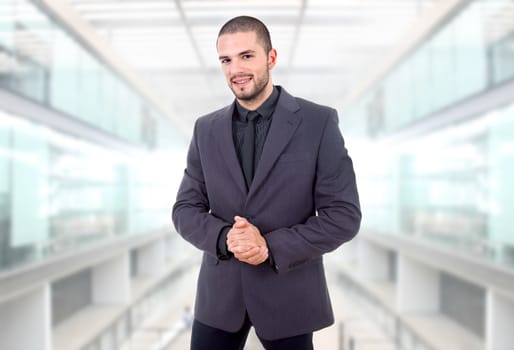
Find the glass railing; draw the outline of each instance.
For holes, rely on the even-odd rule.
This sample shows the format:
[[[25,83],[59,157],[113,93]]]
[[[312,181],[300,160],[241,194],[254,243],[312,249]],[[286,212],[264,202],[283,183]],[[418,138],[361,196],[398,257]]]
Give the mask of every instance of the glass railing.
[[[514,81],[514,27],[509,15],[514,9],[514,2],[506,0],[473,0],[465,3],[409,53],[386,75],[374,85],[343,114],[342,129],[348,139],[355,163],[363,210],[363,229],[391,234],[402,234],[426,240],[465,254],[482,258],[503,265],[514,266],[514,242],[509,221],[514,203],[513,187],[510,180],[514,175],[513,139],[514,133],[514,95],[510,106],[504,102],[487,112],[468,112],[467,119],[420,135],[418,126],[423,119],[429,123],[431,117],[448,108],[494,92],[496,88],[506,88]],[[387,137],[400,130],[402,138]],[[416,132],[409,136],[411,125]]]
[[[452,105],[514,78],[514,27],[509,17],[514,9],[514,4],[509,0],[474,0],[467,3],[463,8],[416,47],[397,65],[377,82],[344,113],[345,130],[363,136],[375,137],[388,134]]]
[[[48,257],[94,242],[116,236],[146,232],[170,226],[169,211],[181,174],[175,164],[183,160],[182,152],[169,150],[161,152],[126,154],[65,135],[40,125],[4,113],[0,111],[0,270],[12,268],[30,262],[39,261]]]
[[[505,265],[514,266],[514,242],[511,232],[511,222],[514,193],[512,183],[514,170],[514,104],[487,113],[474,119],[400,145],[382,145],[369,143],[354,154],[364,215],[363,227],[373,231],[408,235],[452,248],[456,252],[466,253]]]
[[[169,209],[179,181],[175,164],[183,162],[184,137],[168,117],[164,116],[143,94],[129,84],[90,47],[60,22],[47,14],[40,3],[26,0],[5,0],[0,2],[0,89],[37,103],[70,120],[78,130],[98,130],[99,134],[138,151],[117,150],[70,136],[3,111],[0,105],[0,270],[10,269],[29,262],[40,261],[60,253],[114,236],[141,233],[169,226]]]
[[[158,128],[174,129],[171,121],[131,86],[100,58],[92,54],[93,50],[76,37],[59,22],[50,17],[34,2],[27,0],[3,0],[0,4],[0,88],[14,92],[63,113],[131,143],[148,147],[158,147],[160,142],[174,137],[161,138],[156,135]]]

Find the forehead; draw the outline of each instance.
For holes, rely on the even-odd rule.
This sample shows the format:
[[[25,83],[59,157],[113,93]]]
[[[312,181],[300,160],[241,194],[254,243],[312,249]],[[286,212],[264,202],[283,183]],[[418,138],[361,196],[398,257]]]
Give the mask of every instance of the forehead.
[[[222,35],[218,38],[217,45],[217,49],[219,54],[227,55],[236,54],[246,50],[257,50],[260,46],[257,40],[257,35],[253,30],[248,32],[244,32],[228,33]]]

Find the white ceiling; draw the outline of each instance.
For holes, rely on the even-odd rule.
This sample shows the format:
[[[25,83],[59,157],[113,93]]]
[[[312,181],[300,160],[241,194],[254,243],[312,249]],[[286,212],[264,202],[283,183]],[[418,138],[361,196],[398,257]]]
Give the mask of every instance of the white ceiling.
[[[163,99],[179,117],[192,122],[200,115],[230,103],[233,98],[220,71],[215,45],[216,37],[221,25],[232,17],[244,14],[258,17],[268,25],[271,33],[273,45],[278,50],[278,62],[273,72],[274,83],[285,86],[288,91],[299,96],[336,107],[350,90],[358,85],[366,76],[409,31],[419,18],[435,4],[437,0],[215,0],[68,0],[86,21],[90,23],[104,40],[110,43],[116,52],[145,79],[151,89]]]

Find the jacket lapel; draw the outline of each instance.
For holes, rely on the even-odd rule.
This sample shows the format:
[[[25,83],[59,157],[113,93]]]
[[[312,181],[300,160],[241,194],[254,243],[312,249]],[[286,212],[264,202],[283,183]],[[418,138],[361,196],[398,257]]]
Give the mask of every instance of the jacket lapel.
[[[220,117],[214,120],[212,131],[216,140],[221,156],[229,170],[229,172],[232,176],[235,184],[240,188],[243,193],[247,193],[246,185],[242,171],[236,152],[233,140],[232,129],[232,118],[234,111],[235,105],[234,103],[222,111]]]
[[[259,163],[250,188],[248,198],[260,186],[285,148],[289,143],[301,121],[300,116],[296,113],[300,108],[295,99],[282,88],[280,97],[277,103],[270,128]]]

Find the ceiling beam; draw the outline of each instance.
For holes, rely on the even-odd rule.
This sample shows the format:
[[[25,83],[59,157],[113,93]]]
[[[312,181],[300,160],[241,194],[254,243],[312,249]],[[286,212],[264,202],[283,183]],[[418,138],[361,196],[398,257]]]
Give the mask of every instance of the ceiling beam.
[[[182,0],[175,0],[175,4],[180,16],[181,20],[190,42],[196,54],[201,65],[203,70],[206,70],[206,65],[200,49],[196,41],[192,31],[190,22],[187,17],[183,8],[182,4]]]
[[[192,26],[189,19],[187,18],[186,14],[182,5],[182,0],[174,0],[181,19],[185,28],[187,35],[192,46],[198,58],[199,63],[200,61],[201,71],[205,78],[206,83],[213,94],[217,89],[213,86],[212,79],[209,79],[209,75],[207,66],[205,61],[202,55],[201,50],[196,40],[192,30]]]
[[[293,38],[291,42],[290,54],[289,58],[288,67],[292,67],[298,45],[299,38],[302,27],[305,17],[305,13],[307,4],[307,0],[302,0],[302,1],[299,13],[297,20],[295,24],[294,34]]]
[[[129,27],[143,27],[147,28],[156,27],[182,27],[183,23],[179,21],[172,21],[169,19],[152,19],[138,18],[135,16],[134,18],[120,19],[115,19],[107,20],[90,18],[89,21],[95,26],[101,28],[106,27],[110,28]],[[329,26],[334,27],[347,27],[361,25],[368,23],[373,23],[372,19],[365,19],[354,17],[340,16],[327,18],[322,16],[309,16],[302,19],[302,25],[325,27]],[[289,26],[298,26],[298,18],[295,16],[279,16],[275,17],[271,17],[266,20],[266,25]],[[187,18],[187,26],[191,27],[200,26],[214,26],[218,27],[220,23],[220,18],[215,16],[206,18]]]

